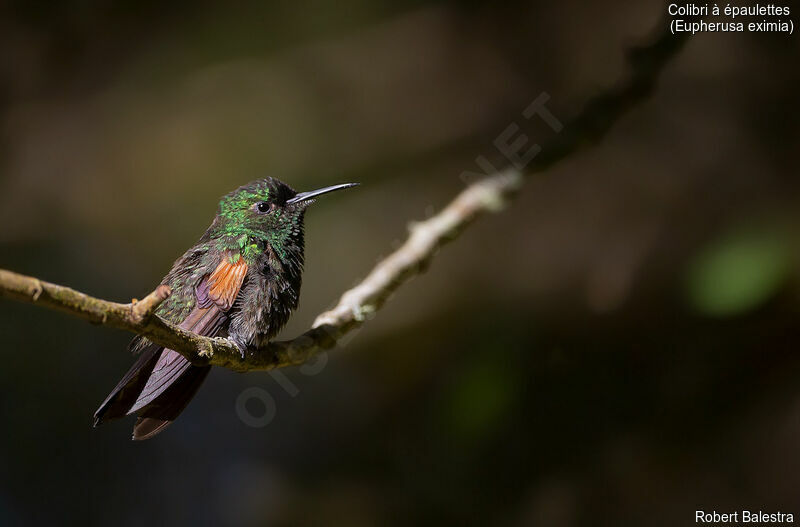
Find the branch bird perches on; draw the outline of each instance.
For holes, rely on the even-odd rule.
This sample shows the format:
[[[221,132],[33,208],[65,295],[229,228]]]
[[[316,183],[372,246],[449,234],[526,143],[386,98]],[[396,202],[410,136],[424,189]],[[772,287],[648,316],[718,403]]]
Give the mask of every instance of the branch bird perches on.
[[[293,340],[269,343],[257,349],[250,349],[243,359],[237,347],[226,339],[204,337],[180,328],[154,314],[155,310],[171,293],[167,286],[161,285],[140,301],[122,304],[95,298],[70,288],[0,269],[0,296],[66,312],[97,324],[106,325],[141,335],[160,345],[178,352],[194,363],[220,366],[239,371],[266,370],[304,363],[321,350],[332,348],[341,337],[362,324],[368,315],[380,309],[394,291],[411,278],[424,270],[440,247],[456,238],[466,227],[483,214],[500,210],[521,188],[526,176],[542,171],[574,152],[600,140],[624,112],[648,97],[654,88],[658,75],[683,46],[687,36],[674,36],[667,31],[649,45],[631,50],[628,55],[630,72],[620,83],[590,100],[576,117],[564,124],[563,129],[550,143],[542,144],[540,153],[521,170],[510,170],[489,176],[467,186],[440,212],[425,221],[412,223],[407,240],[396,250],[377,264],[364,280],[343,294],[335,307],[319,315],[309,330]]]

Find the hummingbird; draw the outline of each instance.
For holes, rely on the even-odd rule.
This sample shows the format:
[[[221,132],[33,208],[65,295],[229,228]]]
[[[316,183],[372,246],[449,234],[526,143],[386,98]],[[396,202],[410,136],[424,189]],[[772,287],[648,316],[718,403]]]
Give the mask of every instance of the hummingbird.
[[[272,339],[285,324],[298,305],[304,261],[304,213],[317,196],[358,185],[351,182],[298,193],[285,183],[273,177],[254,181],[235,190],[221,198],[215,218],[198,242],[181,256],[161,282],[169,287],[173,293],[157,308],[156,314],[186,330],[208,337],[226,337],[239,348],[243,358],[248,347],[259,347]],[[94,414],[94,426],[132,414],[138,415],[133,430],[133,440],[148,440],[169,426],[187,406],[209,373],[211,366],[195,366],[174,350],[165,348],[137,335],[128,346],[139,357]]]

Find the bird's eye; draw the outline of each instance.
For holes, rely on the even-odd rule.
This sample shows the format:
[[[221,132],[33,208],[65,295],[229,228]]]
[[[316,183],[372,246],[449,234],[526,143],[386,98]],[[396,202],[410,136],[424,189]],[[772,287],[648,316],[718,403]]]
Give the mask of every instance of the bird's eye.
[[[258,202],[256,206],[257,210],[261,213],[265,213],[269,212],[271,208],[270,204],[264,201],[260,202]]]

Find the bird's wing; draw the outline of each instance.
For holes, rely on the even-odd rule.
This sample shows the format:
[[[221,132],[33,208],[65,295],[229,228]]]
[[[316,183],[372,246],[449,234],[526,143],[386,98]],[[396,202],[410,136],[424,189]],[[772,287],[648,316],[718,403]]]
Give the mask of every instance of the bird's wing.
[[[225,254],[221,262],[211,274],[208,278],[208,299],[224,311],[229,310],[238,295],[248,269],[248,267],[243,258],[237,253],[233,254],[229,252]],[[200,298],[198,298],[198,305],[201,304]]]
[[[148,437],[164,427],[183,410],[207,374],[210,367],[194,367],[178,352],[150,343],[144,346],[137,361],[102,404],[95,414],[95,426],[106,420],[112,420],[143,409],[144,422],[151,418],[150,426],[156,420],[164,421]],[[227,312],[232,306],[242,287],[248,266],[238,254],[225,253],[217,267],[202,279],[195,289],[196,304],[190,314],[178,325],[184,329],[206,336],[216,336],[227,319]],[[167,395],[156,401],[159,396],[168,391]]]
[[[241,289],[248,267],[243,258],[237,254],[225,253],[222,260],[211,274],[204,277],[195,289],[195,294],[197,302],[195,307],[179,326],[182,328],[204,336],[216,336],[228,318],[227,313],[233,304]],[[180,354],[170,349],[165,349],[154,367],[146,384],[128,413],[132,413],[148,405],[164,392],[183,374],[191,367],[191,363]]]

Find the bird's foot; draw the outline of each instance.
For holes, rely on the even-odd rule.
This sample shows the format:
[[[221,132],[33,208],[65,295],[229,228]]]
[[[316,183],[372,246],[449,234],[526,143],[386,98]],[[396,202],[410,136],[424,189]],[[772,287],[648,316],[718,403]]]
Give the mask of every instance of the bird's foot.
[[[236,346],[240,353],[242,359],[245,360],[247,353],[247,344],[233,337],[228,337],[226,340],[230,343]]]

